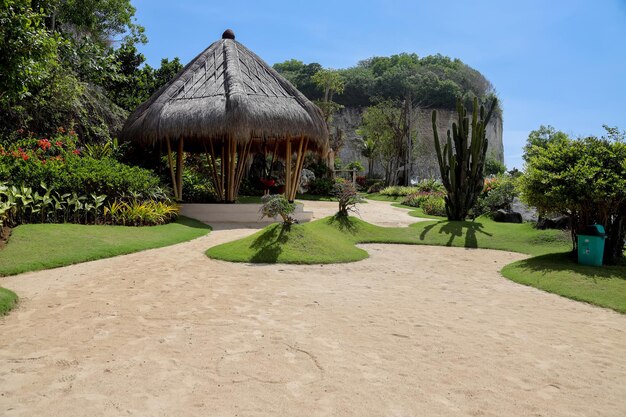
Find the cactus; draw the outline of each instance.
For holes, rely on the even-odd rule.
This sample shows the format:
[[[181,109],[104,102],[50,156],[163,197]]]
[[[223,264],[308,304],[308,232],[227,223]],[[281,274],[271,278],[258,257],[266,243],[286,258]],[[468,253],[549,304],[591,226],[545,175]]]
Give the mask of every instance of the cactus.
[[[447,216],[449,220],[465,220],[470,210],[474,205],[484,186],[484,166],[488,142],[486,135],[486,127],[497,104],[497,98],[493,99],[490,110],[485,117],[484,106],[478,107],[478,99],[474,98],[471,128],[467,112],[460,99],[457,99],[457,111],[459,119],[458,124],[453,122],[452,131],[447,130],[447,140],[442,149],[437,130],[437,111],[432,111],[432,123],[435,145],[442,181],[447,191],[445,199]]]

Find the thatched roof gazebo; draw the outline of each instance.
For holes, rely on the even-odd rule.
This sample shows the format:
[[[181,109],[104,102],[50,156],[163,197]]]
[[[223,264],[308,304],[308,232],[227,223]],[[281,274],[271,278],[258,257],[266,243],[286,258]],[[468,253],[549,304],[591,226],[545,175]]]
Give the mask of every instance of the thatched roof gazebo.
[[[204,152],[212,166],[212,181],[221,201],[234,202],[247,167],[250,153],[268,146],[285,159],[285,194],[289,200],[294,200],[306,151],[324,153],[328,145],[327,127],[322,112],[291,84],[255,54],[236,40],[233,31],[226,30],[219,41],[212,44],[189,63],[170,81],[137,108],[129,117],[122,131],[123,139],[136,141],[145,146],[156,146],[167,150],[175,198],[182,199],[183,152]],[[176,150],[176,170],[173,161],[173,150]]]

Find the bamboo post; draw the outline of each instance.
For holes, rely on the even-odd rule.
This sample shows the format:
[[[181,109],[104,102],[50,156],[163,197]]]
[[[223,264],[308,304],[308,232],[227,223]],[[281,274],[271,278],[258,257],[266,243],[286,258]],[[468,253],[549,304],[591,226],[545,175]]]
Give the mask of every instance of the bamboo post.
[[[183,171],[183,159],[184,153],[183,151],[184,141],[182,137],[179,139],[178,146],[176,166],[177,185],[178,193],[178,197],[181,201],[183,197],[182,177]]]
[[[228,202],[235,202],[234,192],[235,190],[235,180],[236,158],[236,141],[230,138],[229,162],[229,176],[228,187],[229,195]]]
[[[296,166],[297,171],[296,172],[296,181],[295,179],[296,186],[294,187],[293,198],[294,200],[297,194],[297,190],[299,187],[300,180],[305,158],[304,158],[308,148],[308,144],[309,140],[307,137],[306,141],[303,137],[301,142],[304,142],[304,147],[302,151],[300,156],[299,165]],[[301,148],[302,150],[302,145]]]
[[[221,195],[220,185],[219,178],[216,166],[216,160],[215,156],[214,147],[212,141],[209,141],[211,151],[210,155],[207,149],[206,144],[207,143],[203,143],[205,152],[207,159],[211,165],[211,169],[214,187],[217,194]]]
[[[251,139],[250,141],[242,146],[242,155],[239,156],[238,163],[238,173],[236,179],[235,194],[235,198],[238,196],[241,183],[243,179],[245,172],[250,153],[252,143]]]
[[[285,168],[285,190],[284,194],[287,199],[290,200],[291,178],[291,165],[292,159],[291,144],[291,138],[288,138],[286,144]]]
[[[296,156],[296,160],[294,168],[291,179],[291,187],[289,191],[289,199],[290,201],[294,199],[297,191],[298,186],[297,179],[299,177],[298,173],[298,169],[299,169],[303,146],[304,142],[304,138],[301,137],[299,147]]]
[[[169,137],[168,137],[166,141],[168,157],[168,163],[171,177],[174,195],[174,199],[179,199],[178,190],[175,173],[174,171],[173,160],[172,156],[171,145]]]
[[[223,138],[222,140],[221,157],[221,174],[220,178],[221,184],[220,191],[221,189],[220,200],[221,201],[225,201],[226,196],[225,195],[225,183],[224,185],[225,177],[226,162],[225,157],[225,142]]]

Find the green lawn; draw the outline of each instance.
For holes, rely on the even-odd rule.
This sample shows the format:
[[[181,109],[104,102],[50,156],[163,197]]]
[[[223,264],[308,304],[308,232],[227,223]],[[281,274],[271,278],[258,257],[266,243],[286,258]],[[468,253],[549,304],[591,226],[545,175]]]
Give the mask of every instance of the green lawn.
[[[329,217],[308,223],[292,225],[288,231],[279,224],[273,224],[248,237],[213,247],[207,251],[207,255],[213,258],[237,262],[270,263],[302,263],[307,264],[349,262],[363,259],[368,256],[366,252],[354,246],[358,243],[387,243],[439,245],[509,250],[533,254],[545,254],[557,250],[564,251],[568,249],[567,235],[559,231],[537,231],[527,224],[501,224],[482,218],[474,222],[451,222],[445,221],[416,223],[407,228],[389,228],[372,225],[355,217],[339,220]]]
[[[57,267],[170,245],[193,239],[207,234],[211,227],[192,219],[180,217],[176,222],[164,225],[147,227],[103,226],[68,224],[29,224],[16,227],[13,231],[8,243],[0,252],[0,276],[4,276]]]
[[[383,195],[379,193],[372,193],[370,194],[362,194],[362,197],[368,199],[379,201],[397,202],[398,203],[402,201],[406,197],[402,196],[393,196]]]
[[[18,300],[17,295],[13,292],[4,288],[0,288],[0,317],[6,314],[14,307]]]
[[[576,300],[610,308],[622,313],[626,313],[626,265],[595,267],[579,265],[568,253],[553,253],[522,260],[505,266],[501,272],[506,277],[518,283],[531,286]]]

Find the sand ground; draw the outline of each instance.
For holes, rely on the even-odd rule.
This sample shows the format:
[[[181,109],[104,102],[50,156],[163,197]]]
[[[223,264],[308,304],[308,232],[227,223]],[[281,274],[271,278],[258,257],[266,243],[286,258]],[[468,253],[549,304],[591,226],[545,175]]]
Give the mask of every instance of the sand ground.
[[[498,275],[502,266],[523,256],[499,251],[400,245],[363,245],[372,257],[353,264],[318,266],[232,264],[205,258],[204,251],[210,246],[245,236],[255,230],[220,224],[209,236],[173,246],[79,265],[0,279],[0,284],[17,292],[22,297],[18,309],[0,320],[0,416],[548,416],[626,416],[626,316],[512,283]],[[363,204],[361,214],[365,220],[387,224],[391,209],[386,203]],[[415,221],[402,212],[395,213],[399,225]],[[330,207],[329,203],[310,203],[309,207]]]

